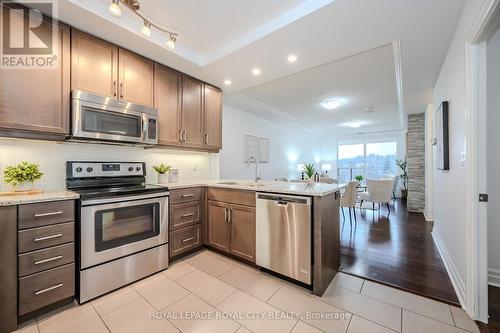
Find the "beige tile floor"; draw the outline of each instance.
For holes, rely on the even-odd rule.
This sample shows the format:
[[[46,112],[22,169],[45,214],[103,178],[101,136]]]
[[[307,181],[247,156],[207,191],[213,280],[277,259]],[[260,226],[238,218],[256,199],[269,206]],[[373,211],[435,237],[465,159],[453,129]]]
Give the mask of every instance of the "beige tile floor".
[[[166,270],[83,305],[73,304],[24,324],[17,332],[30,333],[70,333],[185,332],[231,332],[246,333],[250,332],[295,333],[322,332],[362,333],[367,332],[383,333],[398,332],[408,333],[417,332],[430,333],[479,332],[475,323],[461,309],[345,274],[339,273],[322,297],[313,296],[309,291],[221,255],[205,250],[179,262],[175,262]]]

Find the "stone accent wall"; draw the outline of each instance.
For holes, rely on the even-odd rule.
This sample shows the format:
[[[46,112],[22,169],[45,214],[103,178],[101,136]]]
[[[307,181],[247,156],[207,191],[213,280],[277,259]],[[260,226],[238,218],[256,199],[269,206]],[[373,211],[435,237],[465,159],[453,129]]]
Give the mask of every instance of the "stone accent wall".
[[[409,211],[418,212],[423,212],[425,207],[425,113],[421,113],[419,114],[412,114],[408,116],[408,127],[406,149],[408,164],[408,199],[407,206]]]

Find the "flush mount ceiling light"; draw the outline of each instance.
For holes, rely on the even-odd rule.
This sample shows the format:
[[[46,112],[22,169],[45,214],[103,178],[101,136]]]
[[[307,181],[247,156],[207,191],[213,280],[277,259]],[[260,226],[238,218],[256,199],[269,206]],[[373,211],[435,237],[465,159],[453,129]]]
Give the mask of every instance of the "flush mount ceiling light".
[[[252,69],[252,74],[257,76],[258,75],[262,74],[261,73],[261,70],[258,68],[256,67]]]
[[[120,0],[113,0],[108,9],[110,13],[116,16],[121,16],[121,9],[118,2]]]
[[[333,99],[329,99],[322,102],[321,101],[321,106],[326,109],[331,110],[332,110],[336,109],[342,105],[342,101],[339,99],[335,98]]]
[[[141,10],[140,13],[140,5],[139,1],[135,0],[112,0],[110,5],[108,9],[110,13],[116,16],[121,16],[122,12],[121,10],[120,3],[121,3],[131,10],[134,14],[143,20],[144,25],[141,29],[141,33],[147,37],[150,37],[152,33],[151,30],[152,27],[169,35],[169,38],[166,42],[166,47],[170,50],[174,50],[176,41],[178,34],[169,30],[158,25],[153,23],[145,17]]]
[[[228,79],[226,79],[225,81],[224,79],[224,84],[227,85],[231,85],[232,83],[232,81]]]
[[[287,59],[289,63],[295,63],[297,61],[298,57],[294,54],[290,54]]]
[[[354,121],[350,122],[342,124],[344,126],[354,128],[358,128],[364,125],[368,124],[368,122],[364,121]]]

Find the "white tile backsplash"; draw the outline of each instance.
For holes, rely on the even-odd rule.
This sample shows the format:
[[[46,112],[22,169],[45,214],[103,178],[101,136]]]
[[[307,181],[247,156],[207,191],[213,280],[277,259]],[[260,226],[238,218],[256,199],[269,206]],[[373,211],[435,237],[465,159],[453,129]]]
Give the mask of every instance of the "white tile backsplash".
[[[76,160],[83,161],[121,161],[146,162],[147,170],[147,183],[157,183],[157,174],[153,171],[152,166],[157,164],[164,163],[179,169],[179,181],[209,179],[218,177],[218,154],[212,154],[201,152],[190,152],[161,149],[145,149],[138,147],[129,147],[68,142],[52,142],[16,139],[0,139],[0,177],[2,181],[0,185],[0,190],[5,191],[13,187],[3,182],[3,171],[6,166],[13,165],[23,161],[27,161],[37,163],[44,174],[41,180],[35,184],[36,189],[51,190],[59,190],[65,188],[66,169],[65,165],[66,161]]]

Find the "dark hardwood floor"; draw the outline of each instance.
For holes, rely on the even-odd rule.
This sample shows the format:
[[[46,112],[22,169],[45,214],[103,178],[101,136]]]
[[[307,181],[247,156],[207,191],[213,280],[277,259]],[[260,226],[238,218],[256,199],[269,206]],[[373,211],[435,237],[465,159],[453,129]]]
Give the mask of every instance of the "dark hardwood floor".
[[[387,218],[387,207],[382,207],[380,212],[356,208],[357,222],[350,225],[347,208],[345,208],[346,220],[341,219],[341,270],[346,273],[359,276],[414,293],[449,303],[455,305],[459,304],[458,300],[439,253],[433,242],[431,232],[433,226],[432,222],[425,221],[423,214],[406,212],[406,201],[397,199],[390,205],[391,213]]]

